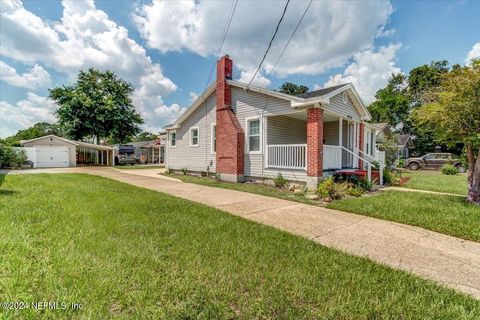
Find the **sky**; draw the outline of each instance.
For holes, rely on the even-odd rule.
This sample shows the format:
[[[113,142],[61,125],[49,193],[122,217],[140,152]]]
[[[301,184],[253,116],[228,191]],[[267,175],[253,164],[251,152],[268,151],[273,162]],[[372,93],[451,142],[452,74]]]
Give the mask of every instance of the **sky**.
[[[92,67],[102,70],[111,70],[134,85],[133,104],[145,119],[144,130],[157,133],[164,126],[174,121],[205,89],[214,78],[209,76],[218,55],[218,51],[230,14],[234,12],[220,55],[229,54],[234,63],[234,79],[246,82],[250,81],[265,51],[287,1],[255,1],[239,0],[236,6],[234,0],[216,1],[87,0],[41,1],[0,0],[0,137],[7,137],[40,121],[55,122],[54,112],[57,107],[48,97],[48,89],[73,83],[78,72]],[[480,56],[480,1],[313,1],[297,31],[276,66],[275,64],[310,1],[291,0],[269,53],[252,83],[275,90],[285,81],[306,85],[312,90],[352,81],[366,105],[372,102],[376,91],[385,86],[391,73],[408,73],[411,68],[438,60],[447,60],[452,64],[466,64],[472,58]]]

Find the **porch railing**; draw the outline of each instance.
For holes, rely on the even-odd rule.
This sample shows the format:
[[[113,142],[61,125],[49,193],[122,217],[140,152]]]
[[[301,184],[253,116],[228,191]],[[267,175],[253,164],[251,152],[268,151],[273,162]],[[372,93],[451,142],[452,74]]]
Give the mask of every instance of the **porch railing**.
[[[342,150],[341,146],[325,145],[323,147],[323,168],[324,170],[333,169],[341,169],[342,167]]]
[[[287,169],[306,170],[306,144],[287,144],[283,145],[267,145],[267,152],[266,157],[267,161],[267,167],[272,168]]]

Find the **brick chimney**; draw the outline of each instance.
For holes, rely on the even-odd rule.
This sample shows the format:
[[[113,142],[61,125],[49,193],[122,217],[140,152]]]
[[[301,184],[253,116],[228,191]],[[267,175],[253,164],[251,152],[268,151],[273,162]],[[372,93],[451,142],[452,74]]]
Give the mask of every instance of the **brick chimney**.
[[[221,180],[233,182],[240,182],[244,180],[244,162],[245,134],[231,106],[232,99],[231,88],[226,81],[232,78],[233,63],[229,56],[225,54],[217,63],[216,98],[216,170],[219,175]]]

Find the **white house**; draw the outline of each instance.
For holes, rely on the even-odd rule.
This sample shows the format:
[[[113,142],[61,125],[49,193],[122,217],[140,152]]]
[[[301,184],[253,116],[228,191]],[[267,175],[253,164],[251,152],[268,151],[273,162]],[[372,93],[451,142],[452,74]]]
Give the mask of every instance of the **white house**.
[[[166,163],[169,168],[176,170],[185,169],[198,172],[216,172],[222,180],[239,182],[248,179],[273,179],[280,173],[289,180],[304,182],[314,188],[323,176],[341,169],[357,170],[370,168],[375,158],[375,128],[369,125],[370,115],[352,84],[346,84],[322,89],[295,96],[285,94],[232,80],[233,63],[228,56],[224,56],[217,63],[217,79],[190,107],[176,122],[165,128],[168,134],[166,152]]]

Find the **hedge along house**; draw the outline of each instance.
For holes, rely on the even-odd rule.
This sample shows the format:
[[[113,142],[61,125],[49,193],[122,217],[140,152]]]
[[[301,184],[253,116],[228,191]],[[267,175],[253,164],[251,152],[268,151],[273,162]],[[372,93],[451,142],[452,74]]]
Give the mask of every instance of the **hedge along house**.
[[[297,96],[289,95],[232,80],[233,63],[228,56],[224,56],[217,63],[217,79],[191,106],[176,122],[166,127],[167,132],[166,163],[169,168],[175,170],[183,169],[200,172],[208,171],[218,173],[221,180],[239,182],[249,179],[273,179],[280,173],[288,180],[304,182],[310,187],[315,187],[323,176],[341,169],[354,171],[368,168],[369,173],[375,157],[375,130],[366,123],[371,117],[352,84],[341,85],[322,89]]]
[[[94,144],[66,139],[53,135],[48,135],[39,138],[23,141],[21,143],[27,153],[28,160],[32,161],[35,167],[43,168],[50,167],[71,167],[79,165],[100,165],[113,166],[113,148],[108,146]]]

